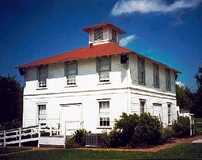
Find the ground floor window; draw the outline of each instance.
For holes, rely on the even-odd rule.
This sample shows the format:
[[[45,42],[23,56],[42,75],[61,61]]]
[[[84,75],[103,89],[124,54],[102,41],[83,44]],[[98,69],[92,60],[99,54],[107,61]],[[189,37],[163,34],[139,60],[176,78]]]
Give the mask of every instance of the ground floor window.
[[[38,123],[40,124],[44,123],[42,124],[46,123],[46,116],[47,118],[46,109],[46,105],[44,104],[42,105],[38,105]]]
[[[108,117],[101,117],[100,120],[100,126],[110,126],[110,118]]]
[[[101,127],[105,127],[110,126],[110,109],[109,111],[110,107],[110,102],[108,101],[99,101],[99,126]]]
[[[171,105],[172,104],[168,103],[168,124],[171,124]]]
[[[140,114],[144,113],[145,111],[145,104],[146,100],[142,99],[140,99]]]

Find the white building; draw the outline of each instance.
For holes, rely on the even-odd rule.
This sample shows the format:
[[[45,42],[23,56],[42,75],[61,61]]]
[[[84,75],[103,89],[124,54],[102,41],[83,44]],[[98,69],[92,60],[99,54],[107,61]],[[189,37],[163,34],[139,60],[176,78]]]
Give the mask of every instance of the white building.
[[[159,117],[165,126],[171,123],[177,118],[176,93],[175,88],[175,82],[177,75],[177,71],[171,67],[148,58],[128,49],[119,46],[119,38],[120,34],[125,33],[121,29],[111,24],[101,24],[83,29],[89,34],[89,46],[42,59],[26,64],[19,66],[19,71],[24,77],[25,81],[24,96],[23,119],[23,127],[34,125],[41,123],[60,128],[63,134],[66,126],[66,134],[71,133],[76,129],[83,128],[94,133],[104,132],[102,131],[113,127],[113,122],[124,112],[130,114],[135,113],[139,114],[145,112],[149,112],[153,115]]]

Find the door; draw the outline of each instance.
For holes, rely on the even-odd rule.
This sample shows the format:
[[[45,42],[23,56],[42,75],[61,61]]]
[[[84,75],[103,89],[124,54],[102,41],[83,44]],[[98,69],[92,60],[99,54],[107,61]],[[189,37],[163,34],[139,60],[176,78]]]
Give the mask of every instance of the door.
[[[77,130],[82,128],[83,117],[82,112],[82,105],[80,104],[63,104],[62,106],[61,104],[61,109],[60,118],[61,124],[62,134],[70,135],[74,133]]]

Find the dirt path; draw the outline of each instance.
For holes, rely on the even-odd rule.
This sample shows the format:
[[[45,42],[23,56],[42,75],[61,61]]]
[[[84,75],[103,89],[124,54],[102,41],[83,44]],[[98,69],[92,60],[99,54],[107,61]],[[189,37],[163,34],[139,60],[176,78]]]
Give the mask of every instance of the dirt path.
[[[164,144],[156,146],[154,146],[146,148],[75,148],[79,150],[90,151],[113,151],[130,152],[159,152],[161,150],[168,149],[173,147],[178,144],[188,144],[192,143],[192,141],[200,139],[202,139],[202,136],[197,136],[193,137],[187,138],[174,139],[169,143]],[[0,154],[0,158],[4,156],[7,156],[21,153],[26,152],[41,151],[52,150],[56,150],[56,149],[60,150],[64,148],[53,148],[43,147],[39,148],[35,147],[25,147],[28,148],[28,149],[17,152],[13,152],[2,154]]]
[[[178,144],[188,144],[193,143],[191,142],[198,139],[202,139],[202,136],[194,136],[196,137],[185,138],[173,139],[171,142],[156,146],[154,146],[146,148],[79,148],[79,150],[84,150],[101,151],[119,151],[134,152],[138,151],[141,152],[159,152],[161,150],[168,149],[173,147]]]

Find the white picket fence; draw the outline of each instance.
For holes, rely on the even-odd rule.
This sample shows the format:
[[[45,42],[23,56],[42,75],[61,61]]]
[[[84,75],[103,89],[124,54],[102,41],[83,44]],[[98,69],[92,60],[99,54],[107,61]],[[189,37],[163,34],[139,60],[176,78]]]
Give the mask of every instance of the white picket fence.
[[[22,143],[36,141],[38,141],[38,147],[39,147],[41,143],[42,145],[44,140],[43,135],[46,134],[46,140],[48,136],[49,137],[56,136],[60,135],[61,130],[50,127],[46,125],[35,125],[37,126],[32,126],[24,128],[19,128],[7,130],[0,131],[0,146],[6,147],[7,145],[16,144],[18,144],[20,148],[22,144]],[[57,137],[55,139],[58,139],[60,143],[58,144],[64,145],[65,141],[65,136],[61,137],[61,136],[57,138]],[[40,140],[42,141],[40,144]]]

